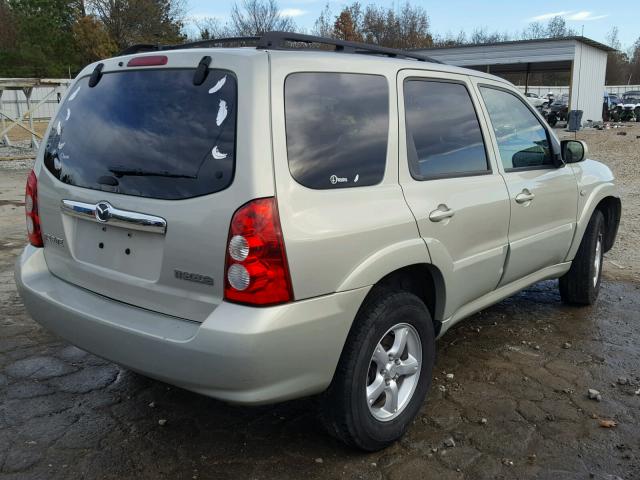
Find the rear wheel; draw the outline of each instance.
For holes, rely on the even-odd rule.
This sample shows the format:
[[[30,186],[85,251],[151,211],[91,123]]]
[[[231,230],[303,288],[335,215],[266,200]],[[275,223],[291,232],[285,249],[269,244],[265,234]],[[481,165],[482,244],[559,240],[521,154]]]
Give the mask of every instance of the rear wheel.
[[[563,302],[576,305],[590,305],[594,303],[598,295],[600,287],[604,249],[604,242],[605,220],[601,211],[596,210],[590,220],[577,253],[568,272],[559,281],[560,294]]]
[[[346,343],[332,383],[322,399],[321,417],[330,434],[350,445],[368,451],[380,450],[397,440],[403,435],[419,411],[430,386],[435,355],[435,337],[433,324],[429,312],[423,302],[416,296],[407,292],[382,288],[373,292],[359,313],[355,321]]]

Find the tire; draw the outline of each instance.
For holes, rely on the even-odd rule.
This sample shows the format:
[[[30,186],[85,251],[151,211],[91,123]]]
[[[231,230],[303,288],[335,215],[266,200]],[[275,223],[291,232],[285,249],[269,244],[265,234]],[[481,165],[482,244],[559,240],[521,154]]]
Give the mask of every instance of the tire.
[[[332,383],[321,399],[320,416],[329,433],[348,445],[367,451],[376,451],[386,447],[402,437],[420,410],[431,382],[435,357],[435,336],[433,323],[427,307],[418,297],[405,291],[385,288],[378,288],[372,292],[359,311],[346,342]],[[398,364],[390,360],[389,351],[393,356],[393,345],[406,329],[407,341]],[[397,411],[393,414],[393,401],[387,406],[387,397],[394,387],[400,392]],[[384,389],[376,401],[368,400],[368,389],[374,391],[376,386]],[[408,355],[411,351],[419,361],[417,368]],[[389,370],[381,369],[378,361],[388,361]],[[417,369],[417,373],[400,375],[401,370]],[[391,347],[380,352],[379,347],[385,342]],[[420,354],[416,354],[418,341],[420,345]],[[406,399],[402,402],[403,391]]]
[[[604,247],[605,220],[601,211],[596,210],[590,220],[576,255],[568,272],[560,278],[559,283],[560,294],[563,302],[572,305],[592,305],[596,300],[600,289]]]

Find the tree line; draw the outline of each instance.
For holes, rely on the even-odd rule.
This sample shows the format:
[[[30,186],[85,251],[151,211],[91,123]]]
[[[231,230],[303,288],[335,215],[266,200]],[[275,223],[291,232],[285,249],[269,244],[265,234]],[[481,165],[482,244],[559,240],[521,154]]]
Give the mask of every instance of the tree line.
[[[469,33],[463,31],[438,35],[432,33],[430,19],[425,9],[407,2],[396,9],[357,2],[348,4],[338,11],[332,11],[328,3],[308,33],[297,26],[292,18],[283,14],[275,0],[242,0],[232,5],[228,20],[224,22],[214,17],[192,20],[188,18],[186,0],[0,0],[0,77],[65,77],[75,75],[84,65],[113,55],[130,45],[138,43],[171,44],[192,40],[242,36],[256,36],[271,30],[294,31],[347,40],[367,42],[393,48],[422,48],[498,42],[502,41],[565,37],[578,35],[559,15],[545,23],[533,22],[520,32],[513,34],[480,27]],[[607,69],[607,84],[640,83],[640,37],[627,52],[623,52],[615,26],[608,35],[607,43],[617,50],[609,54]]]

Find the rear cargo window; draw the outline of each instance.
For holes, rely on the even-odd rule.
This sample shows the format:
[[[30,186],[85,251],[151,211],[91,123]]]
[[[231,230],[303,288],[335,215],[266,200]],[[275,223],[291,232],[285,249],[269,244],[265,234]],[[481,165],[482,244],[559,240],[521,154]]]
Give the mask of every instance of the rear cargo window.
[[[388,83],[384,77],[375,75],[331,73],[296,73],[288,76],[285,85],[286,134],[289,169],[294,179],[306,187],[317,189],[341,188],[374,185],[382,180],[385,168],[387,151],[389,115]]]
[[[233,179],[235,160],[236,105],[237,94],[236,78],[230,71],[211,70],[204,83],[198,86],[193,85],[194,69],[160,69],[105,73],[95,88],[88,87],[89,77],[82,78],[73,86],[53,123],[44,154],[45,167],[62,182],[81,187],[137,196],[164,199],[183,199],[217,192],[229,186]]]

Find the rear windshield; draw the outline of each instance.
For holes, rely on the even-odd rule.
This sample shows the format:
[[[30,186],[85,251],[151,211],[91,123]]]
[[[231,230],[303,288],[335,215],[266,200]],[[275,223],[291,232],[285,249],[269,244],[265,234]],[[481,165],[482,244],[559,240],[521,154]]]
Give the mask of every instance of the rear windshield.
[[[195,69],[162,69],[105,73],[97,85],[91,89],[88,85],[89,76],[82,78],[73,87],[52,126],[45,150],[44,159],[46,168],[62,182],[80,187],[159,199],[183,199],[217,192],[229,186],[234,175],[237,88],[234,74],[223,70],[210,70],[205,82],[197,87],[193,83]]]

